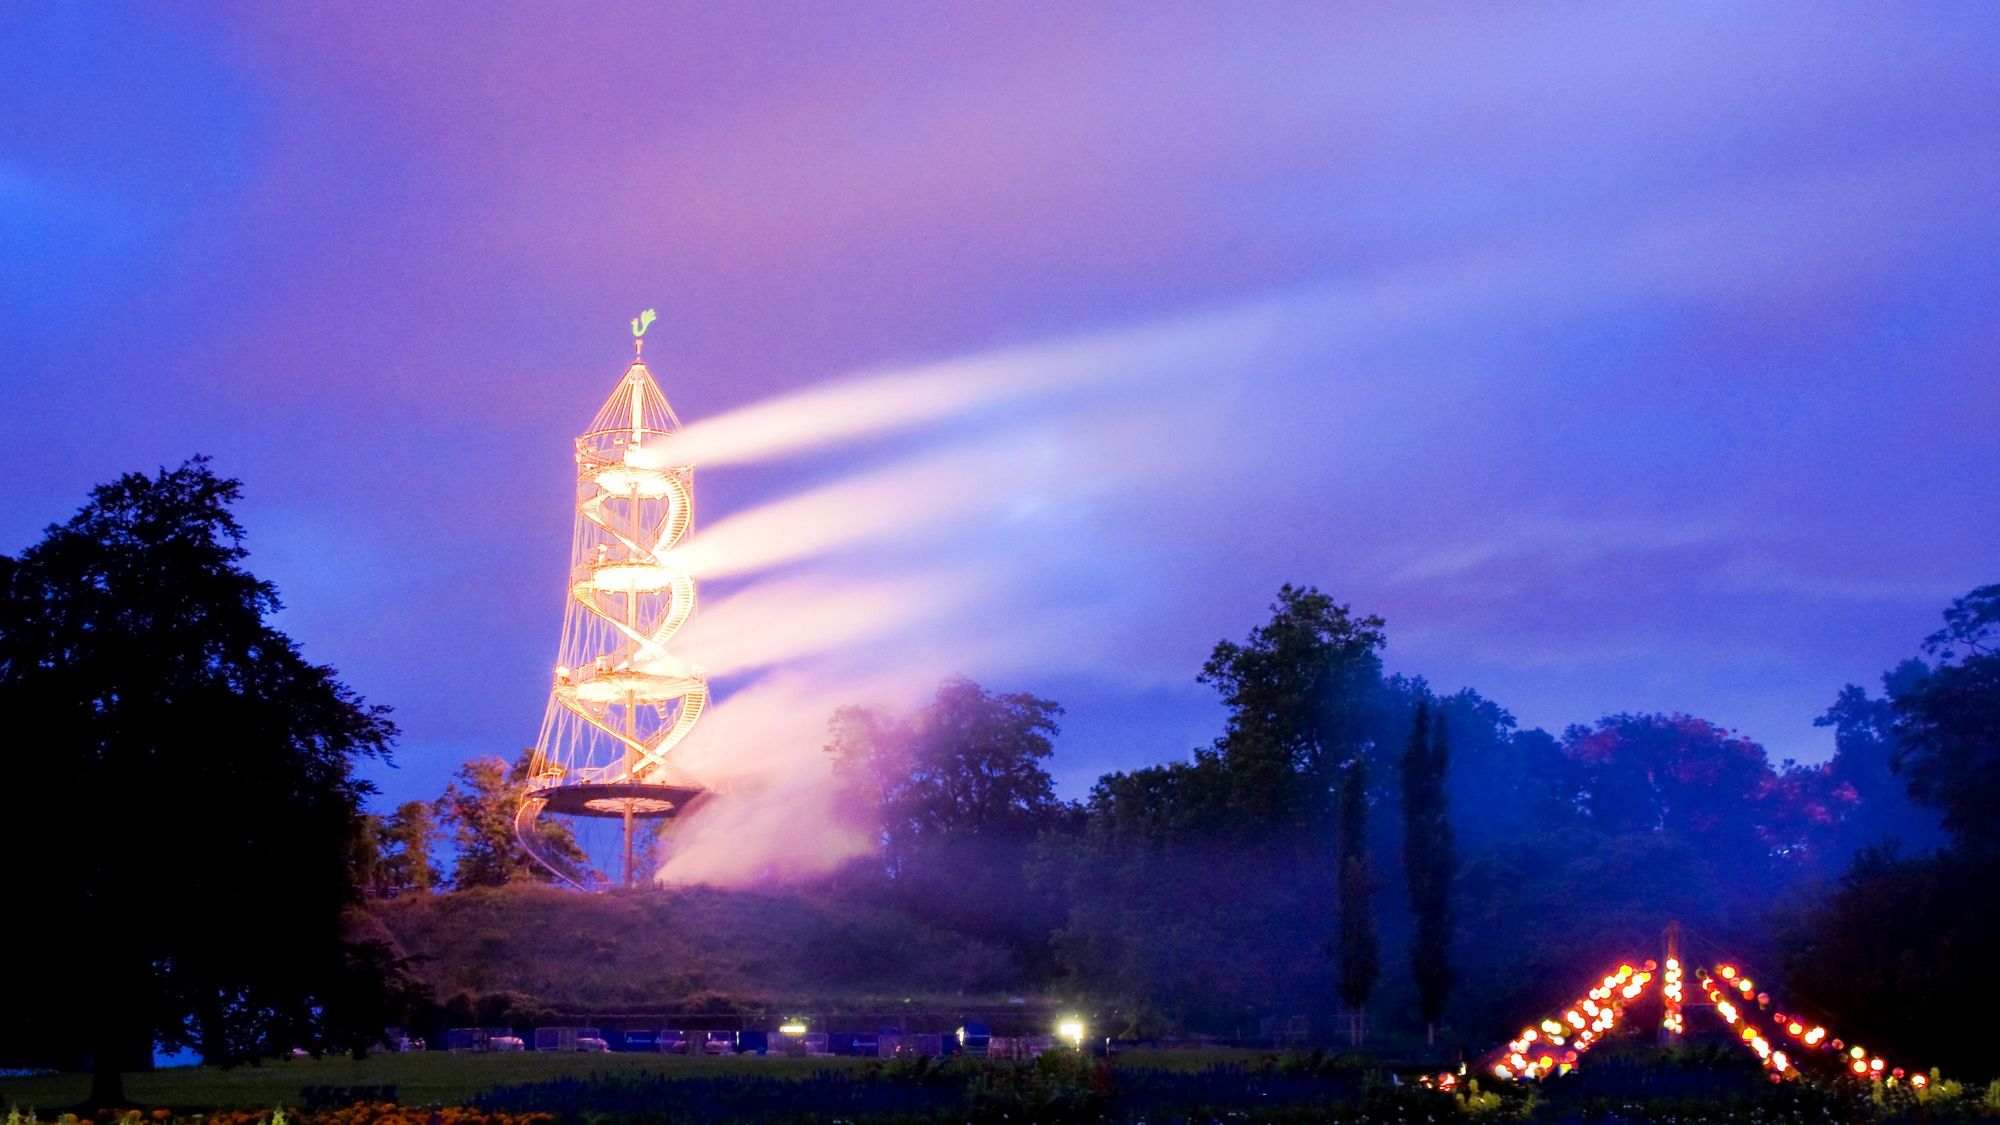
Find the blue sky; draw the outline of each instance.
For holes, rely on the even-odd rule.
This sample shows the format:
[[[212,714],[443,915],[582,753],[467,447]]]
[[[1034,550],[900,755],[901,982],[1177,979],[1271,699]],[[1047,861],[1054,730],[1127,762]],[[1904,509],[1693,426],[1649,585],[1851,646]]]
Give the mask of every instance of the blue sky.
[[[955,672],[1056,697],[1069,709],[1055,773],[1072,796],[1102,771],[1164,760],[1214,736],[1220,714],[1193,676],[1213,642],[1247,632],[1282,581],[1309,582],[1389,621],[1389,667],[1482,692],[1552,730],[1616,710],[1688,710],[1807,760],[1831,749],[1810,722],[1839,689],[1909,655],[1951,597],[2000,578],[2000,110],[2000,12],[1988,4],[1393,8],[1332,5],[874,5],[369,7],[13,7],[0,15],[0,251],[2,550],[19,550],[108,476],[208,453],[246,484],[252,564],[285,592],[284,626],[367,697],[394,705],[406,734],[385,797],[431,796],[460,759],[533,741],[556,643],[570,514],[569,443],[622,370],[626,317],[659,307],[647,357],[690,423],[886,371],[944,392],[990,368],[1014,393],[920,429],[702,473],[704,526],[872,467],[949,463],[990,469],[955,521],[899,528],[783,575],[717,581],[705,597],[776,597],[815,583],[977,587],[972,603],[832,648],[789,672],[838,692],[844,668]],[[1042,378],[1049,356],[1104,339],[1064,384]]]

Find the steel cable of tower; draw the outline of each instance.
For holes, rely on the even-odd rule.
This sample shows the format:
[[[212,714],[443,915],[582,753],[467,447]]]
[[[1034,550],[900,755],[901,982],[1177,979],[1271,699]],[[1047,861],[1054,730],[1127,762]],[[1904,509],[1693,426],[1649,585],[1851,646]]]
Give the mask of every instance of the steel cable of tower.
[[[616,389],[575,444],[577,499],[561,652],[514,828],[526,851],[557,878],[582,889],[604,881],[567,860],[551,845],[542,821],[547,816],[618,818],[624,822],[625,882],[632,880],[634,823],[672,817],[703,797],[707,789],[672,762],[672,753],[698,721],[709,697],[705,674],[672,655],[669,643],[696,608],[695,580],[674,554],[694,522],[693,466],[673,456],[679,422],[641,357],[651,310],[633,322],[635,356]]]

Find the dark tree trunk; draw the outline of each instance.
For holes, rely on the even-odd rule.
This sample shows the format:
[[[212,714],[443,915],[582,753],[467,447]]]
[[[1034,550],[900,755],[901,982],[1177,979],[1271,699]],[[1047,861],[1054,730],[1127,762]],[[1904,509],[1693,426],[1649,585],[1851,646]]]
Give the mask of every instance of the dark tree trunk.
[[[119,1048],[106,1041],[113,1037],[105,1036],[92,1053],[90,1093],[87,1100],[90,1108],[123,1108],[128,1104],[123,1084],[122,1054]]]

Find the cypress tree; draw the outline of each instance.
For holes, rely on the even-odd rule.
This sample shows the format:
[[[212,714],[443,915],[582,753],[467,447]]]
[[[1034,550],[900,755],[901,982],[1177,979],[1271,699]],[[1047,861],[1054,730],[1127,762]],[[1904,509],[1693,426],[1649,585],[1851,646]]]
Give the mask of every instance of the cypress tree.
[[[1453,981],[1450,953],[1450,887],[1455,871],[1454,840],[1448,817],[1445,777],[1449,762],[1444,710],[1440,707],[1433,723],[1427,700],[1419,704],[1402,764],[1402,799],[1404,818],[1404,865],[1414,924],[1410,955],[1420,1014],[1426,1023],[1428,1040],[1434,1044],[1436,1023],[1442,1017]]]
[[[1366,1006],[1379,972],[1378,941],[1371,903],[1372,882],[1367,845],[1367,808],[1365,759],[1357,753],[1345,766],[1341,780],[1338,808],[1338,833],[1339,989],[1342,1000],[1358,1014]]]

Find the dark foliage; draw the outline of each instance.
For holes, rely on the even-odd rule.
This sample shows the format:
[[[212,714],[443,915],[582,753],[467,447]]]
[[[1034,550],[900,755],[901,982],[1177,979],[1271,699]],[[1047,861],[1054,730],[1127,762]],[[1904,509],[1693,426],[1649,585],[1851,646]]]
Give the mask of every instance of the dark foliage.
[[[1907,781],[1910,795],[1940,815],[1950,841],[1939,850],[1911,854],[1892,843],[1862,851],[1831,894],[1811,902],[1788,920],[1786,983],[1827,1010],[1875,1048],[1931,1065],[1990,1072],[1991,1013],[2000,1009],[2000,976],[1991,971],[2000,954],[2000,843],[1994,808],[2000,808],[2000,639],[2000,586],[1985,586],[1954,602],[1945,614],[1946,627],[1925,642],[1934,667],[1909,660],[1884,676],[1886,699],[1871,700],[1855,686],[1845,689],[1831,714],[1840,727],[1842,754],[1865,752],[1870,774],[1884,756]],[[1893,811],[1888,825],[1920,824],[1877,781],[1867,795]]]
[[[1367,835],[1367,786],[1366,759],[1357,754],[1345,767],[1340,785],[1337,852],[1339,926],[1337,952],[1340,996],[1349,1009],[1365,1009],[1379,975],[1379,941],[1375,927],[1373,899],[1374,883],[1369,859]]]
[[[10,723],[8,822],[15,864],[9,887],[20,919],[6,927],[9,1013],[0,1054],[69,1066],[92,1060],[100,1102],[119,1099],[118,1067],[148,1062],[154,1042],[189,1046],[224,1064],[288,1051],[349,1046],[370,1034],[367,1010],[389,1004],[381,979],[394,967],[376,951],[344,942],[341,919],[358,890],[352,862],[365,786],[351,774],[356,758],[384,755],[395,732],[385,709],[365,703],[268,623],[280,606],[276,590],[244,569],[243,532],[230,511],[240,488],[198,459],[155,476],[129,475],[95,489],[84,509],[0,569],[0,706]]]
[[[1404,866],[1413,923],[1410,958],[1419,1016],[1432,1029],[1443,1016],[1453,977],[1450,955],[1451,924],[1450,901],[1456,862],[1446,786],[1449,760],[1445,715],[1440,710],[1433,725],[1429,704],[1420,702],[1402,763]]]
[[[1969,854],[2000,858],[2000,780],[2000,650],[2000,584],[1985,586],[1954,602],[1946,613],[1947,627],[1927,639],[1926,650],[1938,663],[1892,697],[1896,746],[1892,765],[1907,778],[1912,798],[1939,811],[1958,847]]]
[[[1357,1120],[1382,1122],[1444,1120],[1457,1115],[1453,1098],[1416,1087],[1395,1087],[1377,1075],[1303,1056],[1268,1058],[1254,1066],[1214,1065],[1191,1071],[1118,1066],[1059,1050],[1029,1063],[920,1058],[871,1064],[860,1071],[824,1072],[800,1078],[748,1075],[690,1077],[602,1075],[498,1088],[476,1099],[484,1110],[511,1113],[546,1112],[565,1122],[695,1123],[798,1121],[999,1122],[1022,1121],[1051,1123],[1174,1121],[1287,1122]]]
[[[1061,707],[1027,693],[995,694],[964,678],[943,682],[928,703],[907,716],[856,707],[844,708],[831,719],[827,749],[843,787],[847,814],[880,842],[879,863],[867,872],[848,872],[844,886],[858,899],[909,912],[974,939],[1008,949],[1021,967],[1044,976],[1051,968],[1050,932],[1060,923],[1063,907],[1051,887],[1033,884],[1027,873],[1038,835],[1073,822],[1077,811],[1057,800],[1045,763],[1053,752]]]
[[[451,830],[457,854],[451,881],[458,888],[498,886],[517,881],[551,881],[554,877],[525,850],[516,834],[515,817],[525,795],[531,751],[523,751],[512,764],[497,756],[484,756],[465,761],[437,803],[438,819]],[[537,827],[551,853],[581,869],[588,863],[568,824],[560,818],[543,818]]]

